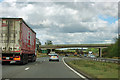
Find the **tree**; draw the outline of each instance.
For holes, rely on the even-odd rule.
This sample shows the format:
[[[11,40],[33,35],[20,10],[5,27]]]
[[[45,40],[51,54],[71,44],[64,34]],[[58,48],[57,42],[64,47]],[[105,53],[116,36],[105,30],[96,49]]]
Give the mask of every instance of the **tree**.
[[[41,44],[40,40],[37,38],[36,39],[36,47],[38,52],[40,52],[41,51],[39,47]]]
[[[41,44],[41,43],[39,39],[37,37],[36,40],[36,44],[42,45]]]
[[[120,47],[120,37],[118,38],[116,38],[115,42],[116,43],[111,46],[103,50],[104,52],[105,53],[107,54],[104,54],[104,57],[119,57],[120,49],[119,45]]]
[[[114,45],[112,45],[108,51],[109,53],[109,57],[118,57],[118,53],[120,52],[120,46],[119,48],[120,42],[119,44],[120,38],[119,38],[117,39],[116,40],[116,41]]]
[[[94,53],[98,53],[100,51],[96,48],[89,48],[88,47],[87,52],[92,51]]]

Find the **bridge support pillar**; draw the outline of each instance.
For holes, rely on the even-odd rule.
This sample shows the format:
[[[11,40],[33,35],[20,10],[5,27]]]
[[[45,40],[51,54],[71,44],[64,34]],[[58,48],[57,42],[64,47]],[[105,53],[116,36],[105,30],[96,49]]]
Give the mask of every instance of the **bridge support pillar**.
[[[102,48],[99,48],[99,57],[102,57]]]

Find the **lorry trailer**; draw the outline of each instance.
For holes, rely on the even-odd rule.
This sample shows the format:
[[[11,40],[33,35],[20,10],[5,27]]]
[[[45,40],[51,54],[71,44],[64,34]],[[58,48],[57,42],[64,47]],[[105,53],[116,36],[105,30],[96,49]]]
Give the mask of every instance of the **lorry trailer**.
[[[0,47],[2,51],[2,64],[10,63],[11,61],[16,62],[22,64],[26,64],[30,61],[32,62],[36,61],[36,34],[26,23],[22,18],[1,18],[0,21]]]

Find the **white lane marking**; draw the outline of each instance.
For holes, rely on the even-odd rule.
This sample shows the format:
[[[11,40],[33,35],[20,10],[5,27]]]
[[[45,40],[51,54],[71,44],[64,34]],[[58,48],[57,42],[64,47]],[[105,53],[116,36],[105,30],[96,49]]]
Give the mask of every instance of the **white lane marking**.
[[[27,70],[30,68],[28,67],[26,68],[24,69]]]
[[[88,79],[76,71],[65,63],[64,58],[63,56],[62,60],[65,65],[71,70],[79,76],[85,80],[90,80]]]
[[[9,79],[4,79],[7,80],[11,80]]]
[[[15,63],[17,61],[10,61],[10,63]]]

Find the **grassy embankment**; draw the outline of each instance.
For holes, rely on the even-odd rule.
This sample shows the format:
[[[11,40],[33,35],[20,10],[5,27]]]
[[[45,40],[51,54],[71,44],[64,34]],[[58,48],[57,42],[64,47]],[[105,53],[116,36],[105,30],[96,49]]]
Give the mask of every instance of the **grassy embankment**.
[[[99,62],[95,61],[81,60],[76,60],[68,62],[68,64],[77,69],[80,71],[81,71],[86,74],[92,77],[93,78],[118,78],[118,68],[119,70],[118,64],[112,63]]]

